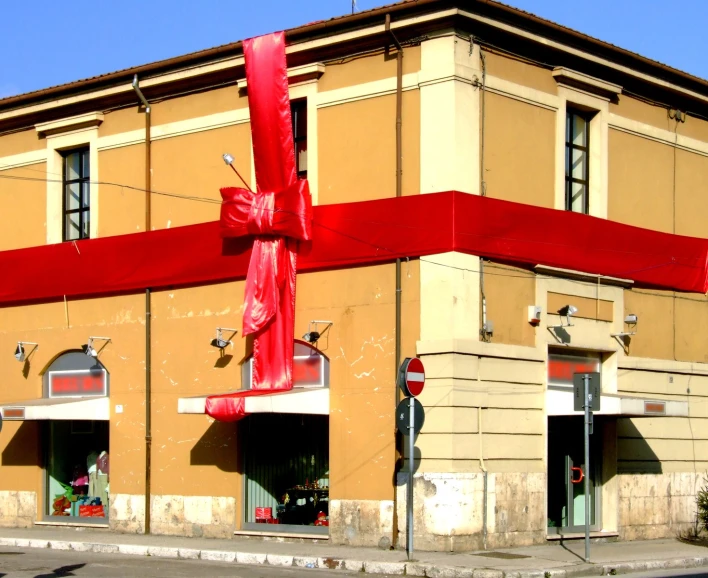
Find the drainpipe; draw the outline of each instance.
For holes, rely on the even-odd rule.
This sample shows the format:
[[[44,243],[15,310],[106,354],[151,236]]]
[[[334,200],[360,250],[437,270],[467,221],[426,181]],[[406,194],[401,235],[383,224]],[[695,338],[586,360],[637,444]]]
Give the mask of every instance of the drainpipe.
[[[145,519],[144,530],[145,534],[151,534],[151,444],[152,440],[151,431],[151,304],[151,290],[146,287],[145,294],[145,408],[146,413],[145,420]],[[137,73],[134,77],[132,85],[144,108],[146,124],[145,133],[145,232],[151,231],[151,107],[139,87]]]
[[[483,546],[484,550],[487,550],[487,532],[488,484],[488,473],[484,462],[483,453],[483,438],[482,415],[482,409],[481,405],[478,409],[478,427],[479,449],[479,456],[480,468],[483,473]]]
[[[397,50],[397,74],[396,97],[396,197],[402,197],[402,87],[403,65],[403,48],[390,27],[391,21],[390,14],[386,14],[385,21],[385,28]],[[396,405],[401,401],[401,393],[396,383],[399,367],[401,363],[401,310],[402,306],[401,267],[401,259],[397,258],[395,269],[395,349],[394,386],[396,390]],[[396,472],[394,470],[393,489],[393,511],[392,534],[392,547],[396,546],[398,533]],[[402,455],[402,434],[395,432],[395,443],[396,451]]]

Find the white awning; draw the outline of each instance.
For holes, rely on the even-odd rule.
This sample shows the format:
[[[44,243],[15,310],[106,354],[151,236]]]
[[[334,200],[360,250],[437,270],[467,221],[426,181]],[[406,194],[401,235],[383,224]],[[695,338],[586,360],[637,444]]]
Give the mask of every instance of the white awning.
[[[329,388],[296,389],[285,393],[276,393],[245,398],[245,410],[247,414],[262,413],[289,413],[306,414],[329,415]],[[178,398],[178,414],[205,414],[206,396]]]
[[[688,417],[688,401],[670,401],[626,396],[615,394],[601,394],[600,411],[592,412],[596,415],[611,415],[629,417],[640,417],[661,416]],[[573,387],[565,389],[548,389],[546,393],[546,406],[548,416],[582,415],[583,411],[574,411],[574,402]]]
[[[110,420],[110,402],[108,397],[95,397],[93,398],[46,398],[4,403],[0,404],[0,411],[4,420],[10,421],[17,420]]]

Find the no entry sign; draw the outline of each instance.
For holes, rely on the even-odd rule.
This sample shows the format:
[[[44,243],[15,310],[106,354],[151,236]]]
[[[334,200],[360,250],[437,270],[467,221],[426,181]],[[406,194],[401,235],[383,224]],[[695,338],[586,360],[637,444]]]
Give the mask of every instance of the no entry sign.
[[[406,396],[413,397],[420,395],[423,391],[425,380],[425,374],[423,365],[420,359],[416,358],[406,358],[401,365],[399,369],[398,384]]]

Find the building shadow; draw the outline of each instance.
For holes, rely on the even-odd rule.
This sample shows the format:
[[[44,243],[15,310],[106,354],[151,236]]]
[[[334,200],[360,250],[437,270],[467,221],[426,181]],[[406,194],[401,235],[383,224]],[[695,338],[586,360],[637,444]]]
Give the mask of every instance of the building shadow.
[[[3,451],[1,462],[2,466],[42,466],[40,435],[40,430],[41,424],[34,422],[28,422],[24,421],[19,427]]]
[[[75,571],[83,568],[87,565],[84,563],[80,563],[82,564],[77,564],[64,566],[57,568],[50,573],[46,574],[39,574],[34,577],[36,578],[58,578],[76,576]]]
[[[632,420],[628,418],[620,418],[617,422],[617,474],[662,474],[663,470],[661,461]]]
[[[215,466],[225,472],[241,472],[238,456],[237,437],[238,428],[236,423],[232,423],[215,421],[206,431],[193,447],[190,452],[190,464]]]

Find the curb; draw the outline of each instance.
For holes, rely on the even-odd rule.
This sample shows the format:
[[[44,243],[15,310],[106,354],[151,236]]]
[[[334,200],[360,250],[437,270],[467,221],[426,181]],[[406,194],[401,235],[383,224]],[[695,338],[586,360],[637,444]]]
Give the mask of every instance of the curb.
[[[533,570],[513,570],[507,571],[484,568],[473,569],[456,566],[437,566],[429,563],[411,562],[385,562],[365,561],[327,557],[315,557],[227,551],[223,550],[197,549],[126,544],[114,544],[74,541],[4,538],[0,537],[0,546],[11,547],[48,549],[105,554],[118,554],[178,559],[204,560],[245,565],[264,565],[313,569],[344,570],[376,575],[401,575],[434,578],[574,578],[584,576],[603,576],[618,575],[636,572],[670,569],[687,569],[708,566],[708,556],[598,564],[580,564],[565,569]]]

